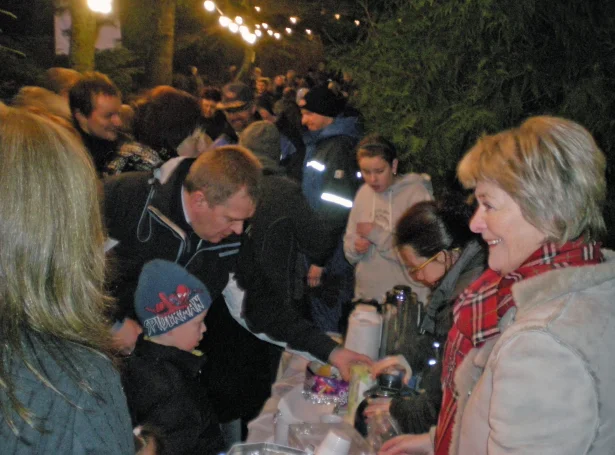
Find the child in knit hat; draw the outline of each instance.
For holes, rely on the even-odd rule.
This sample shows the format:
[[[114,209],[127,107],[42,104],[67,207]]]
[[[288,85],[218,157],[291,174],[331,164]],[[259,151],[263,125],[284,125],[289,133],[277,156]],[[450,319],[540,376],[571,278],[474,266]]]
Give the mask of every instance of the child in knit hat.
[[[204,284],[177,264],[162,260],[154,260],[145,265],[140,275],[134,303],[137,316],[143,327],[144,337],[138,340],[133,355],[126,360],[122,380],[134,426],[150,425],[158,429],[168,454],[217,454],[224,449],[217,419],[207,399],[207,394],[200,377],[205,360],[201,353],[194,350],[198,345],[206,329],[204,319],[211,304],[211,298]]]

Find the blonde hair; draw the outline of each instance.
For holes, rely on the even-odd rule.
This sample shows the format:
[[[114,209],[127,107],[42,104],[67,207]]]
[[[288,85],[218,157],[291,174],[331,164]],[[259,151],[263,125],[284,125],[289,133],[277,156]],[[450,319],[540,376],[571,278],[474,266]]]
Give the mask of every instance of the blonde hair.
[[[2,247],[0,260],[0,389],[9,399],[0,401],[0,408],[6,420],[16,433],[12,410],[33,427],[35,418],[17,398],[15,381],[11,374],[11,364],[19,360],[49,388],[57,391],[44,370],[34,360],[24,347],[35,339],[50,347],[59,346],[66,352],[66,344],[107,351],[110,345],[110,331],[105,317],[108,301],[103,293],[104,271],[103,233],[96,173],[90,158],[75,135],[50,118],[24,109],[9,108],[0,118],[0,186],[0,243]],[[91,388],[69,354],[63,354],[56,360],[67,374],[81,387],[92,394]]]
[[[524,218],[547,236],[547,240],[563,243],[583,235],[586,239],[599,237],[605,230],[602,208],[606,197],[605,157],[588,131],[576,122],[556,117],[540,116],[529,118],[519,127],[481,138],[459,163],[457,172],[460,181],[467,188],[474,188],[479,181],[487,181],[495,184],[508,193],[519,206]]]
[[[223,204],[232,196],[240,190],[245,187],[247,193],[256,205],[258,200],[262,170],[262,165],[256,156],[250,151],[244,147],[235,145],[228,145],[201,154],[191,166],[189,173],[184,183],[186,190],[190,192],[202,190],[209,205],[211,206]]]

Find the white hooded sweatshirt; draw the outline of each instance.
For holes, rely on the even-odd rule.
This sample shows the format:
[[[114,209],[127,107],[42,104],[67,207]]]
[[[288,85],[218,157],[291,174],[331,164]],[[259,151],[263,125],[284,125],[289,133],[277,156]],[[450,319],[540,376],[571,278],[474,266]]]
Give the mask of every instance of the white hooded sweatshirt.
[[[355,198],[349,217],[344,239],[344,250],[347,260],[355,266],[355,298],[372,299],[382,302],[386,293],[396,285],[408,285],[417,294],[419,301],[425,302],[430,289],[411,279],[394,245],[393,235],[396,224],[406,210],[418,202],[433,200],[433,191],[429,176],[411,173],[397,178],[387,190],[381,193],[374,192],[370,186],[365,184],[360,188]],[[358,222],[374,222],[376,226],[367,237],[371,244],[367,252],[362,255],[355,250],[356,228]]]

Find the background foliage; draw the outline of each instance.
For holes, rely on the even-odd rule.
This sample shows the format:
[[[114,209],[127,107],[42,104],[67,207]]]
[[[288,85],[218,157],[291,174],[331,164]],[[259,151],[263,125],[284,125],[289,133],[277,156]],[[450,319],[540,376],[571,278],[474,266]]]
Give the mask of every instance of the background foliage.
[[[477,137],[516,125],[528,116],[538,114],[562,115],[582,123],[592,132],[607,155],[610,191],[606,210],[608,226],[615,226],[615,67],[615,1],[560,0],[320,0],[258,0],[258,4],[269,14],[265,19],[280,29],[292,13],[302,17],[301,27],[314,29],[319,38],[311,41],[297,34],[281,42],[263,41],[256,46],[256,63],[270,76],[292,67],[303,73],[326,55],[332,67],[351,72],[359,89],[353,101],[364,114],[368,130],[382,132],[398,145],[407,168],[431,174],[437,191],[453,184],[456,164]],[[45,67],[68,65],[66,58],[53,58],[53,9],[51,1],[9,0],[6,8],[20,20],[0,14],[0,45],[23,52],[26,57],[0,49],[0,99],[8,100],[21,85],[34,84]],[[205,12],[201,0],[177,0],[174,67],[175,74],[187,73],[188,66],[195,65],[210,84],[226,83],[228,65],[241,65],[246,45],[217,26],[216,17]],[[158,0],[118,0],[125,48],[97,53],[96,68],[109,74],[126,94],[140,89],[146,63],[151,54],[152,12]],[[218,0],[226,13],[253,14],[254,1],[246,0]],[[334,10],[346,18],[360,18],[362,26],[357,28],[351,20],[332,21]],[[615,231],[607,242],[615,247]]]
[[[365,116],[367,129],[380,132],[391,138],[403,152],[402,160],[409,168],[431,174],[437,191],[454,182],[455,167],[460,158],[482,133],[493,133],[518,124],[529,115],[544,114],[563,116],[580,122],[594,134],[608,158],[608,178],[611,186],[607,211],[607,226],[614,226],[615,205],[611,200],[613,195],[615,140],[615,2],[528,0],[417,0],[388,2],[371,12],[377,19],[359,43],[331,49],[335,66],[351,71],[359,88],[355,101]],[[615,245],[615,236],[611,235],[608,244]]]

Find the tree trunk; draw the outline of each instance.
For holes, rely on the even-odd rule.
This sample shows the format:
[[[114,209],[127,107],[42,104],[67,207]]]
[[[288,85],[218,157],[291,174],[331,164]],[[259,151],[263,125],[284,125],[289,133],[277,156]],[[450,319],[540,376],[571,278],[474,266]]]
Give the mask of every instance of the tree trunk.
[[[122,46],[137,54],[145,59],[150,53],[151,46],[153,37],[155,33],[155,28],[151,25],[156,23],[158,15],[155,13],[157,0],[124,0],[120,2],[116,2],[118,9],[122,31]]]
[[[256,56],[255,50],[249,46],[244,46],[244,56],[241,67],[235,79],[236,80],[240,81],[244,80],[249,81],[251,75],[251,71],[253,63],[255,62]]]
[[[145,82],[146,86],[153,87],[159,85],[168,85],[172,84],[173,68],[174,42],[174,37],[176,6],[176,0],[159,0],[155,2],[156,14],[155,13],[156,26],[156,32],[154,33],[152,45],[146,64],[146,78]]]
[[[94,14],[87,5],[87,0],[71,0],[69,6],[72,19],[72,27],[70,45],[70,55],[69,59],[71,67],[80,72],[94,70],[94,65],[95,47],[97,35],[97,31],[96,20]]]

